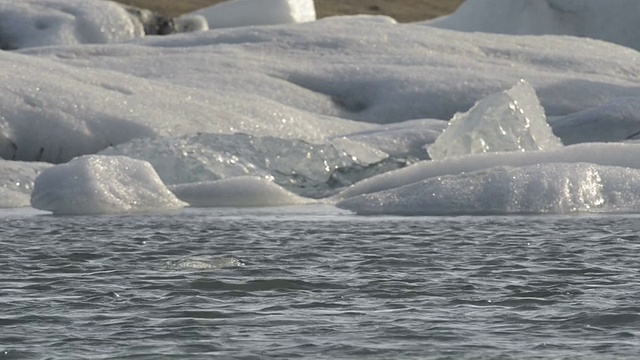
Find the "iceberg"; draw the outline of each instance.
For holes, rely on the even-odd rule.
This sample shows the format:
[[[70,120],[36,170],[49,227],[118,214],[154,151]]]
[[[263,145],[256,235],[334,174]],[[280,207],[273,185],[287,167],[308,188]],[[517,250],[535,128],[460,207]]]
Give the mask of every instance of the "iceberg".
[[[188,14],[190,16],[202,16],[207,20],[209,28],[221,28],[247,26],[270,25],[307,22],[316,20],[315,4],[313,0],[229,0],[196,11]]]
[[[31,198],[31,205],[36,209],[50,211],[57,215],[68,215],[81,214],[88,215],[168,211],[183,208],[186,204],[176,198],[164,185],[150,164],[126,157],[91,155],[87,155],[73,159],[68,163],[54,166],[43,171],[37,176]]]
[[[546,120],[544,110],[540,104],[533,88],[526,81],[522,80],[510,90],[495,94],[476,103],[467,113],[457,114],[449,121],[449,125],[433,144],[428,147],[428,152],[431,159],[439,160],[451,157],[490,152],[527,151],[556,149],[562,147],[562,143],[553,133]]]
[[[523,0],[515,1],[493,0],[474,0],[463,2],[456,12],[448,16],[428,21],[424,23],[432,26],[460,31],[473,32],[486,32],[519,35],[567,35],[585,37],[607,41],[630,47],[640,51],[640,40],[636,35],[640,30],[640,25],[637,21],[640,11],[636,0],[610,0],[606,1],[596,0]]]
[[[169,189],[181,200],[194,207],[259,207],[293,205],[299,205],[313,203],[314,201],[296,195],[275,184],[270,178],[262,178],[246,176],[241,176],[230,179],[208,182],[194,183],[170,186]]]
[[[534,180],[537,170],[542,178],[585,184],[586,173],[598,173],[609,184],[618,168],[639,169],[640,144],[626,144],[638,138],[640,66],[636,50],[603,41],[565,36],[521,36],[453,31],[419,23],[398,24],[386,17],[346,16],[286,24],[241,26],[161,36],[117,36],[108,31],[92,45],[73,37],[67,42],[44,39],[57,31],[51,27],[39,34],[34,28],[46,12],[32,9],[77,1],[50,0],[0,1],[1,6],[33,14],[24,25],[2,30],[23,42],[16,51],[0,51],[0,155],[17,175],[2,179],[4,206],[23,206],[30,192],[32,205],[56,213],[118,213],[172,210],[187,205],[167,189],[167,185],[191,203],[206,206],[315,202],[332,204],[387,191],[397,197],[415,197],[405,187],[421,192],[423,182],[438,190],[437,178],[447,178],[448,183],[484,184],[487,178],[511,187],[517,184],[503,180],[507,174],[523,180],[548,203],[562,190],[548,180]],[[492,144],[482,149],[503,151],[441,158],[429,155],[454,132],[455,113],[482,126],[499,124],[497,133],[487,130],[481,139]],[[576,200],[563,200],[569,206],[498,207],[496,211],[582,211],[587,208]],[[583,203],[598,211],[635,210],[634,204],[608,200],[610,194],[603,190],[604,208],[594,198]],[[546,115],[556,135],[572,146],[562,147],[546,126],[536,130],[526,121],[543,120]],[[101,15],[117,14],[119,20],[141,18],[120,5]],[[55,21],[72,29],[83,19],[97,26],[102,20],[78,13],[72,22]],[[246,2],[235,8],[238,14],[267,5]],[[225,202],[219,200],[225,192],[235,192],[244,186],[249,190]],[[83,0],[81,6],[100,8],[112,3]],[[186,14],[185,23],[198,20],[203,25],[204,15]],[[48,164],[34,170],[25,161]],[[572,199],[578,198],[576,187],[568,187]],[[529,82],[504,92],[523,78]],[[466,126],[458,135],[478,132]],[[22,186],[35,180],[35,190]],[[148,174],[144,181],[137,178],[138,173]],[[572,10],[577,1],[563,5]],[[364,201],[357,211],[366,213]],[[495,141],[508,138],[507,146]],[[148,180],[151,190],[140,184]],[[585,0],[586,6],[601,6]],[[442,188],[443,194],[456,186]]]
[[[547,116],[564,116],[620,98],[639,96],[637,52],[607,43],[559,37],[531,39],[490,34],[467,34],[410,24],[402,25],[376,22],[358,17],[336,17],[303,24],[214,30],[167,36],[147,36],[128,43],[38,47],[14,52],[0,52],[0,106],[3,110],[0,126],[17,148],[16,152],[0,154],[5,159],[62,163],[81,155],[94,154],[110,146],[124,143],[136,138],[150,138],[203,133],[242,133],[318,142],[333,137],[376,129],[378,124],[386,125],[417,119],[449,119],[456,113],[468,110],[477,101],[512,85],[524,76],[532,81]],[[391,57],[387,51],[392,42],[394,51]]]
[[[585,163],[548,163],[519,167],[494,167],[473,172],[426,179],[419,182],[393,189],[350,198],[338,203],[337,206],[364,215],[382,214],[389,215],[480,215],[503,214],[564,214],[594,212],[636,212],[640,210],[640,196],[636,190],[640,185],[640,169],[604,166]]]

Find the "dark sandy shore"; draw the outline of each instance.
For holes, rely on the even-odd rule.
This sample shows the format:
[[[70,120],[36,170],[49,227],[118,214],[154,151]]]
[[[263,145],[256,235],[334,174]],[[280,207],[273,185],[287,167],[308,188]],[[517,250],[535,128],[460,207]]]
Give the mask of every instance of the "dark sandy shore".
[[[318,17],[324,17],[336,15],[365,14],[381,14],[388,15],[401,22],[407,22],[425,20],[453,12],[464,0],[315,0],[316,9]],[[120,2],[157,11],[167,16],[174,16],[218,3],[224,0],[116,0]]]

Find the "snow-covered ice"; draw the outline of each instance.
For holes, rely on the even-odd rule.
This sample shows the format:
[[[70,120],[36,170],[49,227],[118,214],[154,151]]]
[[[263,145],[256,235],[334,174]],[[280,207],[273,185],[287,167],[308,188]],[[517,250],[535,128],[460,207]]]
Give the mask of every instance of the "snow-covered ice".
[[[209,28],[219,28],[249,26],[283,24],[307,22],[316,20],[315,4],[313,0],[229,0],[206,8],[200,9],[188,15],[195,15],[202,16],[207,19]]]
[[[100,214],[146,212],[154,212],[178,209],[187,205],[175,197],[166,187],[159,178],[153,168],[149,163],[127,157],[90,155],[86,155],[74,159],[67,163],[54,166],[43,171],[36,179],[31,199],[31,205],[37,209],[50,211],[56,214],[66,215],[71,214]]]
[[[526,81],[522,80],[512,88],[503,92],[490,96],[477,102],[467,113],[457,114],[449,121],[449,125],[428,149],[430,158],[436,160],[445,159],[449,157],[492,152],[549,150],[562,147],[562,143],[553,133],[546,120],[544,110],[541,106],[533,88]]]
[[[400,24],[387,17],[347,16],[316,20],[303,17],[268,27],[240,22],[248,9],[263,9],[249,0],[226,3],[231,27],[163,36],[144,36],[130,31],[131,13],[119,5],[91,0],[0,0],[0,37],[9,51],[0,51],[0,147],[1,167],[13,175],[2,178],[2,207],[24,206],[34,177],[36,188],[31,197],[33,206],[58,213],[106,213],[171,209],[186,205],[167,191],[167,185],[193,204],[201,197],[203,206],[221,206],[220,193],[236,194],[225,205],[273,205],[316,198],[323,203],[338,203],[362,213],[423,214],[481,212],[487,205],[479,193],[455,191],[469,184],[496,192],[531,206],[514,207],[507,201],[487,212],[639,211],[632,189],[640,157],[640,144],[628,143],[640,135],[640,63],[636,50],[604,41],[567,36],[532,36],[463,32],[435,27],[465,15],[466,10],[435,22]],[[492,117],[503,130],[526,131],[527,119],[543,125],[545,115],[555,134],[568,146],[562,147],[545,126],[542,132],[530,128],[533,138],[525,147],[502,147],[500,152],[431,160],[427,150],[433,143],[450,143],[440,135],[455,114],[477,119]],[[561,4],[580,16],[583,37],[596,32],[607,21],[606,14],[624,11],[625,1],[606,2],[610,11],[598,16],[599,3],[591,0],[573,0]],[[513,17],[495,16],[509,30],[525,17],[532,23],[562,25],[548,9],[524,0],[505,8],[525,11]],[[577,202],[591,173],[601,178],[598,196]],[[88,42],[76,37],[75,30],[109,25]],[[636,19],[627,15],[616,18],[615,27],[634,29]],[[480,0],[464,4],[485,4],[481,11],[489,12],[496,2]],[[460,206],[450,208],[427,205],[434,199]],[[130,177],[139,169],[150,177],[141,182]],[[202,26],[205,15],[188,14],[197,26]],[[507,91],[524,78],[531,87]],[[379,207],[368,199],[398,199]],[[524,114],[509,108],[515,98]],[[285,2],[306,9],[311,2]],[[89,197],[71,190],[97,190]],[[529,188],[526,197],[511,190]],[[153,189],[145,199],[146,180]],[[62,3],[75,5],[64,9],[54,8]],[[439,193],[424,200],[419,194]],[[142,162],[124,166],[126,159]],[[474,118],[483,103],[486,111]],[[52,26],[47,30],[36,28],[45,23]],[[563,28],[558,33],[576,35]],[[220,14],[213,6],[205,11]],[[614,199],[608,189],[621,195]],[[161,205],[151,205],[155,196]],[[130,208],[132,201],[143,206]]]

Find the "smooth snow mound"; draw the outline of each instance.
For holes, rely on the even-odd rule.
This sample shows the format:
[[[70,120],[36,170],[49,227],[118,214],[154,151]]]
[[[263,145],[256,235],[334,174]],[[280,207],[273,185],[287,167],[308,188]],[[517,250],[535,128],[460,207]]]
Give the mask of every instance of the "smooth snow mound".
[[[271,179],[254,177],[238,177],[229,179],[210,182],[203,182],[171,186],[170,189],[178,198],[194,207],[255,207],[297,205],[310,203],[314,200],[307,199],[294,194],[275,184]]]
[[[51,211],[55,214],[69,215],[74,214],[103,214],[168,211],[180,208],[186,205],[175,197],[162,182],[151,165],[146,162],[121,156],[108,156],[88,155],[73,159],[68,163],[55,166],[45,170],[36,178],[33,192],[31,198],[31,205],[37,209]]]
[[[261,25],[269,25],[295,23],[307,22],[316,20],[315,6],[313,0],[230,0],[191,13],[188,15],[200,15],[207,19],[209,28],[222,28]]]
[[[521,80],[518,84],[506,91],[488,97],[476,103],[467,113],[457,114],[450,121],[448,126],[432,145],[428,146],[428,152],[431,159],[438,160],[450,157],[481,153],[495,152],[549,150],[563,147],[562,142],[553,133],[546,120],[544,110],[540,104],[534,89],[525,80]]]
[[[473,0],[465,1],[453,15],[425,22],[429,25],[447,29],[470,32],[483,32],[522,35],[569,35],[597,39],[615,43],[640,50],[640,39],[637,35],[640,31],[640,24],[637,20],[640,16],[640,8],[637,0],[519,0],[515,1],[501,0]]]
[[[354,211],[359,214],[411,215],[452,215],[515,214],[561,214],[591,212],[635,212],[640,210],[640,195],[636,190],[640,185],[640,170],[618,167],[610,167],[584,163],[551,163],[520,167],[495,167],[474,172],[427,179],[413,184],[391,190],[355,197],[338,203],[338,207]]]

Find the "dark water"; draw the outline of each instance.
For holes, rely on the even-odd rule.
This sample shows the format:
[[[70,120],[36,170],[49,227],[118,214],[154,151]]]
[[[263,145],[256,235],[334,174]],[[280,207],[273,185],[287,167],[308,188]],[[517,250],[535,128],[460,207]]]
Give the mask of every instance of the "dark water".
[[[168,359],[262,359],[266,358],[371,359],[511,359],[636,358],[640,351],[640,219],[636,216],[393,218],[352,216],[327,207],[250,210],[187,210],[180,213],[150,216],[59,217],[12,211],[0,213],[0,359]]]

